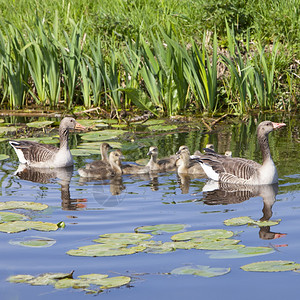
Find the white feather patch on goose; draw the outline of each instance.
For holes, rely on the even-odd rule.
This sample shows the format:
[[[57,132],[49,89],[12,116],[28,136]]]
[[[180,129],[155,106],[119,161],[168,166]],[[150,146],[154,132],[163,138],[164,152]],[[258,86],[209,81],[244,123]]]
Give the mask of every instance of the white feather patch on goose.
[[[29,162],[25,159],[25,158],[22,150],[20,149],[18,149],[14,146],[17,146],[21,144],[15,141],[9,141],[9,144],[12,146],[16,153],[18,157],[20,163],[25,164]]]
[[[218,173],[214,171],[212,167],[202,162],[199,162],[205,172],[209,178],[214,179],[212,180],[218,181],[219,179],[219,175]]]

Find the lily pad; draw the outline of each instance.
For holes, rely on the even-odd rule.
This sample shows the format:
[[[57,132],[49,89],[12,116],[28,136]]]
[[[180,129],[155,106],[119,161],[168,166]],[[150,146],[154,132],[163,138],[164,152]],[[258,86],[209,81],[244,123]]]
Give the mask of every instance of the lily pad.
[[[12,245],[16,245],[25,247],[42,248],[49,247],[55,244],[56,242],[55,240],[50,238],[38,237],[33,236],[31,237],[19,238],[12,240],[11,240],[8,242]]]
[[[210,229],[206,230],[203,230],[189,231],[173,235],[171,238],[174,241],[179,241],[190,240],[195,238],[212,239],[216,239],[214,240],[220,239],[224,239],[229,238],[233,236],[233,232],[221,229]]]
[[[144,252],[149,253],[161,254],[174,251],[176,250],[175,243],[173,242],[167,242],[163,243],[159,241],[159,242],[150,241],[150,243],[146,241],[141,243],[138,245],[145,246],[146,248],[144,251]],[[151,243],[152,242],[154,243]]]
[[[181,231],[185,229],[187,225],[183,224],[158,224],[160,225],[146,226],[137,227],[134,232],[138,232],[142,233],[146,232],[150,232],[155,235],[160,234],[166,232],[168,233],[173,232]]]
[[[141,246],[134,246],[129,248],[125,247],[114,247],[109,245],[103,244],[94,244],[96,245],[91,245],[80,247],[77,249],[73,249],[68,251],[67,254],[73,256],[85,256],[89,257],[104,256],[113,256],[128,255],[136,253],[145,250],[145,247]]]
[[[256,256],[262,255],[269,254],[274,252],[274,249],[269,247],[245,247],[243,248],[230,250],[218,251],[208,252],[209,256],[209,258],[218,259],[223,259],[240,258]]]
[[[0,154],[0,161],[3,160],[5,160],[9,158],[9,156],[5,154]]]
[[[54,121],[34,121],[36,122],[32,122],[25,124],[29,127],[38,128],[42,128],[50,125],[54,123]]]
[[[89,287],[90,285],[90,283],[86,280],[82,279],[78,279],[66,278],[54,282],[54,287],[57,289],[71,288],[80,289],[85,289]]]
[[[164,124],[165,122],[165,120],[154,119],[150,119],[143,123],[143,125],[151,125]]]
[[[8,201],[6,202],[0,202],[0,210],[4,210],[21,209],[26,209],[38,211],[44,210],[49,207],[48,206],[48,205],[40,203],[24,201]]]
[[[209,240],[205,240],[195,245],[194,249],[209,250],[224,250],[235,249],[245,247],[244,245],[238,244],[240,241],[241,240],[227,239],[215,240],[211,240],[207,239]],[[194,241],[193,239],[192,242]]]
[[[290,271],[298,269],[300,269],[300,264],[298,264],[292,261],[287,261],[279,260],[277,261],[267,261],[257,262],[245,265],[240,268],[244,270],[244,271],[259,272],[273,272]]]
[[[196,265],[198,266],[188,266],[177,268],[171,271],[171,274],[182,275],[194,275],[204,277],[214,277],[224,275],[230,272],[230,268],[212,268],[208,266]]]
[[[279,222],[282,220],[278,220],[270,221],[271,220],[265,221],[256,221],[251,218],[247,216],[242,216],[244,217],[239,217],[228,219],[224,221],[224,224],[228,226],[239,226],[243,225],[256,226],[262,227],[267,226],[273,226],[279,224]]]
[[[15,132],[17,129],[17,127],[12,126],[10,127],[0,127],[0,135],[7,134],[5,133],[11,132]]]
[[[100,243],[110,243],[111,241],[115,241],[125,243],[129,245],[130,244],[135,244],[139,242],[139,241],[143,241],[151,238],[152,237],[150,234],[138,233],[108,233],[110,234],[106,234],[100,235],[100,239],[93,241],[96,241]]]
[[[14,222],[1,223],[0,226],[0,231],[3,232],[10,233],[14,233],[24,231],[31,229],[41,231],[53,231],[58,229],[57,225],[53,223],[44,222],[38,221],[12,221]]]
[[[100,150],[92,149],[82,148],[78,148],[76,149],[71,149],[71,154],[74,156],[88,156],[94,154],[99,154],[100,156]]]
[[[178,128],[178,126],[174,125],[151,125],[153,126],[149,126],[148,129],[152,131],[170,131],[174,130]]]
[[[14,221],[23,220],[28,218],[28,217],[22,214],[13,213],[9,212],[0,212],[0,223]]]

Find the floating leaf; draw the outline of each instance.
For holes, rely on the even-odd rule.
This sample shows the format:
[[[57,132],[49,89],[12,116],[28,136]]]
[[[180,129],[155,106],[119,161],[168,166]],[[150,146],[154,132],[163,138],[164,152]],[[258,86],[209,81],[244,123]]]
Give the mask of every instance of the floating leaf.
[[[256,226],[262,227],[267,226],[273,226],[279,224],[279,222],[282,220],[269,221],[271,220],[265,221],[256,221],[251,218],[247,216],[242,216],[244,217],[239,217],[228,219],[224,221],[224,224],[228,226],[239,226],[243,225]]]
[[[110,243],[113,241],[121,243],[130,244],[136,244],[137,242],[149,239],[152,237],[150,234],[138,233],[108,233],[110,234],[106,234],[100,235],[100,239],[93,240],[99,243]]]
[[[35,230],[44,231],[53,231],[58,229],[57,225],[53,223],[44,222],[38,221],[12,221],[14,222],[1,223],[0,226],[0,231],[3,232],[10,233],[14,233],[23,231],[31,229]]]
[[[160,242],[148,241],[144,241],[146,242],[141,242],[139,245],[147,248],[144,251],[144,252],[149,253],[161,254],[174,251],[176,250],[174,243],[175,242],[167,242],[163,243],[159,241]]]
[[[49,205],[34,202],[22,201],[8,201],[6,202],[0,202],[0,210],[4,210],[21,209],[28,209],[38,211],[44,210],[49,207],[47,206]]]
[[[198,265],[196,266],[188,266],[177,268],[171,271],[171,274],[182,275],[194,275],[204,277],[214,277],[224,275],[230,272],[230,268],[212,268],[208,266],[204,266]]]
[[[99,154],[100,156],[100,150],[92,149],[82,148],[78,148],[76,149],[72,149],[70,150],[72,155],[75,156],[89,156],[93,154]]]
[[[15,132],[17,129],[17,127],[12,126],[10,127],[0,127],[0,135],[7,134],[5,133],[11,132]]]
[[[187,225],[183,224],[158,224],[160,225],[146,226],[137,227],[134,232],[142,232],[140,233],[146,232],[150,232],[153,234],[160,234],[164,232],[169,232],[167,233],[181,231],[186,228]]]
[[[27,218],[29,218],[24,215],[15,213],[7,212],[0,212],[0,223],[5,222],[21,220],[23,220]]]
[[[57,225],[59,228],[65,228],[66,226],[64,221],[60,221],[62,222],[58,222]]]
[[[124,247],[119,247],[113,248],[115,247],[105,244],[94,244],[96,245],[91,245],[80,247],[77,249],[70,250],[66,253],[73,256],[87,256],[91,257],[102,256],[112,256],[127,255],[136,253],[145,250],[145,247],[141,246],[136,246],[128,248]]]
[[[7,280],[8,281],[14,283],[24,283],[34,278],[35,277],[31,275],[27,275],[19,274],[21,275],[16,275],[8,277]]]
[[[105,278],[100,281],[102,285],[101,284],[101,289],[107,289],[117,287],[119,287],[123,285],[128,284],[131,280],[131,278],[126,276],[116,276],[118,277],[113,277]]]
[[[285,261],[279,260],[277,261],[267,261],[257,262],[245,265],[240,268],[244,270],[244,271],[261,272],[274,272],[289,271],[293,270],[300,269],[300,264],[298,264],[292,261]]]
[[[213,239],[222,239],[229,238],[233,236],[233,232],[221,229],[209,229],[207,230],[203,230],[189,231],[173,235],[171,238],[174,241],[179,241],[190,240],[194,238]]]
[[[269,254],[274,252],[274,249],[269,247],[242,247],[244,248],[230,250],[218,251],[208,252],[209,256],[209,258],[218,259],[224,259],[239,258],[257,256],[262,255]]]
[[[165,120],[154,119],[150,119],[143,123],[143,125],[148,125],[146,126],[151,125],[164,124],[165,122]]]
[[[25,124],[29,127],[38,128],[42,128],[50,125],[54,123],[54,121],[34,121],[36,122],[32,122]]]
[[[57,242],[53,239],[40,237],[27,237],[23,238],[20,238],[8,241],[12,245],[16,245],[20,246],[29,247],[40,248],[49,247],[55,244]]]
[[[58,281],[55,281],[54,286],[57,289],[69,288],[73,288],[80,289],[78,288],[84,289],[88,288],[90,285],[90,284],[87,280],[81,279],[76,279],[66,278]]]
[[[149,126],[148,129],[154,131],[170,131],[174,130],[178,128],[178,126],[174,125],[151,125],[153,126]]]
[[[91,149],[100,150],[100,145],[101,147],[102,142],[84,142],[77,146],[77,150],[79,148]],[[120,142],[110,141],[109,144],[112,148],[121,148],[122,144]]]
[[[230,239],[214,240],[208,240],[210,239],[197,243],[194,248],[196,249],[207,250],[222,250],[235,249],[245,247],[244,245],[236,245],[241,241],[239,240]],[[194,241],[193,239],[192,242]]]
[[[9,158],[9,156],[5,154],[0,154],[0,161],[3,160],[5,160]]]

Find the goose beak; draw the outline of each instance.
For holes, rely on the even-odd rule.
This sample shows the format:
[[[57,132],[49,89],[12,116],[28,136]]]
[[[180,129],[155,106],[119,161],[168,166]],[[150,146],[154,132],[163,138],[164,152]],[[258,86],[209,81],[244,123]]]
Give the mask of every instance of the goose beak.
[[[147,156],[151,155],[152,153],[150,150],[147,154]]]
[[[77,122],[76,121],[75,130],[77,130],[82,131],[86,129],[86,127]]]
[[[285,126],[287,125],[284,123],[278,123],[272,122],[273,126],[274,131],[275,130]]]
[[[178,150],[175,154],[179,156],[181,152],[181,150]]]

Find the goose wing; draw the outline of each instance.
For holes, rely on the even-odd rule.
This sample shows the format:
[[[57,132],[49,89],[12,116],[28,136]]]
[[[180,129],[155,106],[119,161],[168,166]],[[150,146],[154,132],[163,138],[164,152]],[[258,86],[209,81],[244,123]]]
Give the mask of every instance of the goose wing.
[[[210,166],[214,172],[218,174],[221,181],[228,182],[233,181],[234,178],[237,178],[245,180],[249,180],[252,176],[256,174],[258,169],[262,166],[254,161],[242,158],[233,158],[220,155],[215,155],[212,153],[202,156],[200,160],[203,164]]]
[[[59,149],[56,147],[52,145],[46,144],[41,144],[36,142],[28,141],[10,141],[11,146],[15,149],[21,163],[30,162],[42,162],[46,161],[50,159],[57,153]]]

